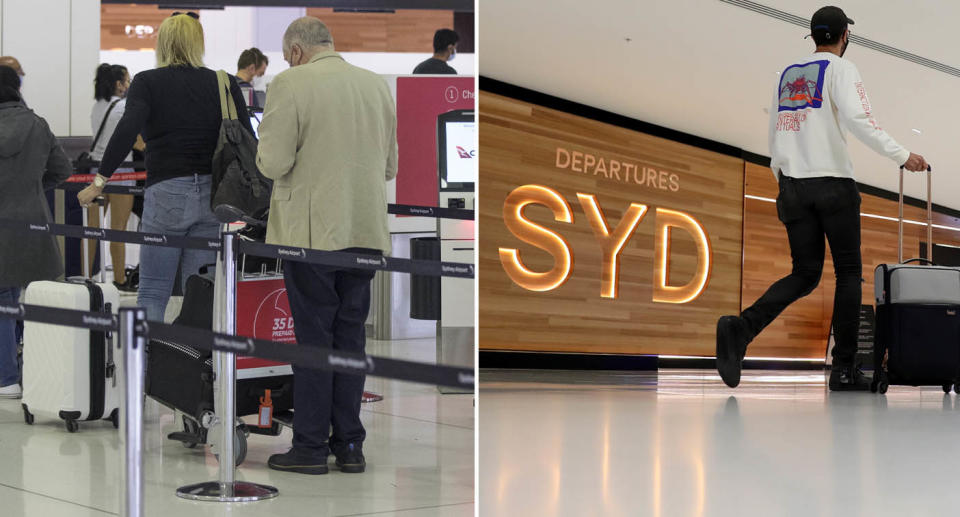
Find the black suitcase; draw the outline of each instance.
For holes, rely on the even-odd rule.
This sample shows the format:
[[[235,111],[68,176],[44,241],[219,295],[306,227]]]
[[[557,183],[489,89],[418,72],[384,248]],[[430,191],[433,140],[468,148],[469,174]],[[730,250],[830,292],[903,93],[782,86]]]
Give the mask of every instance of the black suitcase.
[[[874,362],[875,372],[871,390],[885,393],[890,385],[909,385],[913,386],[938,385],[947,393],[952,388],[959,393],[958,378],[960,371],[960,268],[938,267],[926,259],[912,259],[904,262],[902,258],[903,212],[903,168],[900,172],[899,231],[899,264],[879,264],[875,270],[876,331],[874,345]],[[931,173],[927,170],[927,257],[932,258],[932,240]]]
[[[207,442],[207,430],[213,422],[214,400],[212,355],[209,351],[196,349],[187,343],[175,343],[155,339],[150,341],[147,360],[146,394],[162,404],[183,414],[183,431],[169,434],[168,438],[182,442],[188,449]],[[290,411],[293,407],[293,375],[255,377],[238,379],[236,389],[237,417],[258,413],[260,401],[266,390],[270,389],[275,414]],[[188,279],[182,308],[174,324],[211,329],[213,320],[214,281],[212,272],[192,276]],[[237,465],[243,461],[247,429],[242,426],[238,428],[239,448],[237,452]],[[279,435],[280,425],[276,425],[267,432],[256,430],[261,434]]]

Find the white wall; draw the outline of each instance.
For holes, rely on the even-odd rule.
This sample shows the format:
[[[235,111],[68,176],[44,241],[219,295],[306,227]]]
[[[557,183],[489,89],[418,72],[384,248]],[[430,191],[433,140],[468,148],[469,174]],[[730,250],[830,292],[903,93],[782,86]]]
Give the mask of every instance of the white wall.
[[[91,131],[89,119],[90,107],[93,101],[93,77],[99,61],[100,19],[100,2],[96,0],[0,0],[2,15],[0,22],[0,54],[14,56],[19,60],[26,74],[22,93],[30,108],[46,119],[54,133],[59,136],[89,135]]]

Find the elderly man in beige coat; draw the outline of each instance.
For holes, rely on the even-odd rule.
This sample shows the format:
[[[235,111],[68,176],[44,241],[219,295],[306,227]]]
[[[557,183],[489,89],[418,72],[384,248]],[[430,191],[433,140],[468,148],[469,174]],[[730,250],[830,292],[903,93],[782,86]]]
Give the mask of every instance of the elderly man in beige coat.
[[[390,245],[385,184],[397,174],[396,111],[386,81],[372,72],[348,64],[334,49],[333,40],[326,26],[317,18],[305,17],[294,21],[284,34],[283,54],[290,67],[271,82],[261,126],[257,160],[260,170],[274,181],[267,235],[268,244],[372,254],[389,253]],[[365,460],[361,449],[366,434],[359,417],[364,376],[294,367],[294,433],[291,451],[271,456],[268,463],[272,469],[309,474],[326,474],[328,456],[332,451],[341,472],[364,472]],[[363,354],[365,346],[364,326],[369,309],[372,271],[288,262],[283,269],[298,344]]]

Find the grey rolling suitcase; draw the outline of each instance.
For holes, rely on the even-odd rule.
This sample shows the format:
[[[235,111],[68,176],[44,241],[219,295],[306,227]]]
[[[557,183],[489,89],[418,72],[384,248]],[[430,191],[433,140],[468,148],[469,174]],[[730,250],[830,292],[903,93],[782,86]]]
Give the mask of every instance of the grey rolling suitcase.
[[[936,266],[928,259],[903,260],[903,168],[900,175],[898,254],[899,264],[879,264],[875,270],[876,327],[874,346],[875,374],[870,390],[885,393],[891,384],[919,386],[926,385],[940,385],[946,393],[952,388],[959,393],[958,376],[960,369],[960,268]],[[931,172],[928,168],[927,174],[927,257],[932,259],[932,229]]]

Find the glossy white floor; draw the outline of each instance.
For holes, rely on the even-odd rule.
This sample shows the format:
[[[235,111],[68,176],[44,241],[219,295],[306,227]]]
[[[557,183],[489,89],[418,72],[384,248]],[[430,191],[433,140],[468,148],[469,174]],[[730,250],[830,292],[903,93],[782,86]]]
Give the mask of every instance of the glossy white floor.
[[[145,496],[147,516],[179,517],[208,516],[257,517],[394,515],[416,517],[474,515],[474,395],[440,395],[435,387],[369,377],[366,389],[386,396],[384,401],[364,405],[362,416],[368,435],[364,450],[368,463],[366,474],[342,474],[333,467],[328,475],[310,476],[276,472],[265,467],[270,454],[287,451],[290,441],[289,430],[279,437],[250,436],[248,457],[238,471],[237,479],[272,485],[280,489],[280,496],[273,500],[242,504],[202,503],[177,499],[175,491],[178,486],[215,479],[218,471],[214,456],[200,448],[191,451],[164,437],[180,427],[172,412],[148,400],[146,413]],[[32,427],[24,424],[19,401],[0,400],[0,517],[93,517],[118,513],[119,445],[117,432],[107,423],[81,425],[80,432],[68,435],[61,422],[38,420]],[[369,341],[368,353],[430,362],[435,356],[434,340]]]
[[[960,471],[960,399],[937,388],[891,387],[886,396],[863,393],[827,393],[821,372],[745,372],[743,384],[733,391],[724,386],[714,371],[661,370],[658,376],[615,373],[529,372],[480,371],[480,515],[588,516],[922,516],[955,515],[960,505],[956,474]]]

